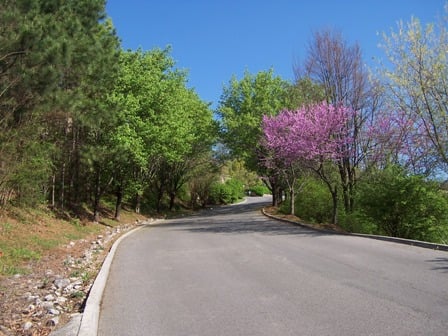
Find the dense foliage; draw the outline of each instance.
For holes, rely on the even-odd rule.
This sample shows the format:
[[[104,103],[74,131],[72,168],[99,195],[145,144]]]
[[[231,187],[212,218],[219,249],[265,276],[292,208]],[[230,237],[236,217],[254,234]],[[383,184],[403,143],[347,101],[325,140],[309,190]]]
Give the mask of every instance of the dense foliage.
[[[77,210],[85,203],[92,210],[95,220],[99,220],[99,211],[102,198],[116,196],[115,218],[119,218],[122,201],[133,202],[137,211],[142,207],[147,207],[143,195],[156,194],[152,207],[159,209],[166,206],[172,208],[181,189],[200,174],[200,167],[210,162],[212,145],[216,138],[216,127],[211,109],[187,85],[187,73],[177,70],[168,50],[136,51],[122,51],[110,20],[105,17],[105,0],[69,2],[57,0],[24,0],[1,2],[0,7],[0,23],[2,31],[0,38],[0,204],[34,205],[46,202],[58,210]]]
[[[122,51],[112,23],[105,14],[105,0],[64,1],[60,0],[20,0],[0,2],[0,205],[36,206],[44,203],[59,212],[89,210],[98,222],[102,200],[114,201],[117,220],[123,203],[131,204],[138,213],[141,209],[161,212],[183,206],[202,207],[210,203],[230,203],[241,199],[245,193],[261,195],[270,190],[275,206],[287,195],[282,208],[307,220],[338,222],[347,230],[443,242],[448,240],[447,198],[438,181],[446,177],[448,136],[447,130],[448,72],[446,16],[439,25],[422,26],[416,18],[408,24],[399,23],[397,31],[384,36],[384,49],[390,63],[376,74],[366,69],[360,46],[346,42],[341,33],[329,29],[313,33],[303,64],[296,65],[294,82],[283,80],[271,70],[251,74],[246,71],[240,80],[235,75],[225,87],[215,114],[188,85],[188,73],[176,68],[169,49]]]
[[[305,167],[314,171],[325,182],[333,199],[333,213],[332,222],[336,224],[338,200],[337,184],[327,171],[328,163],[333,163],[341,167],[341,162],[351,155],[350,148],[353,138],[348,128],[349,121],[354,118],[355,114],[353,110],[342,105],[336,106],[324,102],[319,104],[315,104],[292,111],[285,110],[276,116],[264,118],[262,126],[264,136],[261,141],[267,154],[263,159],[264,165],[269,168],[278,169],[279,162],[291,168],[295,167],[295,171],[299,170],[298,166]],[[294,183],[287,183],[290,187],[291,212],[293,213],[294,199]]]
[[[234,179],[227,179],[224,183],[218,182],[214,183],[211,187],[210,200],[213,204],[230,204],[242,199],[244,196],[244,187],[241,181]]]
[[[391,166],[381,170],[370,173],[368,182],[361,183],[358,189],[359,212],[356,219],[365,224],[370,223],[370,227],[375,227],[376,233],[400,237],[439,242],[442,241],[447,242],[448,236],[448,196],[440,192],[438,186],[433,182],[428,182],[420,175],[408,175],[401,167]]]
[[[261,174],[273,193],[274,206],[285,193],[289,204],[282,204],[281,208],[310,221],[333,221],[348,230],[443,242],[447,241],[446,198],[439,179],[446,177],[446,128],[447,92],[446,71],[448,65],[445,51],[448,45],[445,19],[441,25],[422,27],[416,18],[407,25],[400,23],[397,31],[385,36],[384,48],[391,63],[374,78],[364,64],[359,46],[347,43],[339,32],[325,30],[314,33],[304,63],[296,68],[296,83],[278,90],[273,98],[284,97],[281,108],[273,111],[265,106],[262,121],[259,116],[259,107],[250,109],[232,108],[232,101],[244,101],[244,107],[251,106],[252,101],[238,91],[226,90],[221,108],[223,134],[232,138],[225,143],[233,153],[244,159],[252,156],[258,159],[257,172]],[[247,118],[252,120],[250,141],[235,137],[234,130],[244,128]],[[235,145],[240,141],[246,145],[244,154]],[[246,84],[247,88],[257,89],[255,85]],[[254,126],[254,120],[258,120],[258,126]]]

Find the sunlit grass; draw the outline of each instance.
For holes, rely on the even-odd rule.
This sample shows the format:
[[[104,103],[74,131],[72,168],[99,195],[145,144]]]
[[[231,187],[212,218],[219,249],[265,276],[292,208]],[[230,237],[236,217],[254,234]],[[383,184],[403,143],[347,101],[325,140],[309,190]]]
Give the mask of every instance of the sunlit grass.
[[[59,248],[63,247],[71,241],[83,239],[103,233],[110,228],[114,228],[124,223],[130,223],[134,222],[136,218],[143,218],[131,211],[123,210],[120,222],[110,218],[112,211],[106,209],[106,212],[101,219],[100,224],[95,224],[85,219],[81,220],[77,218],[65,216],[59,216],[45,207],[36,209],[24,209],[9,207],[0,211],[0,275],[4,275],[25,274],[30,272],[29,264],[33,262],[38,262],[44,256]],[[84,274],[83,277],[90,277],[90,274]]]

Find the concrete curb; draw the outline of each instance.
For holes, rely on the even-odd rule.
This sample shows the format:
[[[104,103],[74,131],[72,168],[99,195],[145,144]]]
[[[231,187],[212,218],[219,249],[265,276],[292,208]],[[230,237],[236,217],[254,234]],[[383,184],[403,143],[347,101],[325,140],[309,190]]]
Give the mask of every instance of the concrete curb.
[[[97,335],[101,301],[114,255],[118,246],[123,239],[141,229],[143,225],[129,231],[116,240],[112,246],[102,265],[100,270],[91,288],[82,317],[78,333],[77,336],[95,336]]]
[[[327,230],[319,229],[307,224],[295,222],[287,219],[280,218],[267,213],[263,207],[261,212],[266,216],[275,220],[286,222],[295,225],[327,234],[331,234],[351,236],[373,239],[396,243],[409,245],[424,248],[431,249],[435,250],[448,251],[448,245],[440,244],[408,239],[392,237],[385,236],[364,234],[354,233],[346,233]]]
[[[93,284],[86,302],[85,308],[81,319],[78,332],[74,335],[81,336],[96,336],[98,331],[98,327],[100,311],[100,307],[104,290],[108,277],[110,269],[114,256],[119,245],[123,239],[145,227],[160,221],[159,220],[148,222],[144,222],[139,226],[127,232],[116,240],[110,249]]]

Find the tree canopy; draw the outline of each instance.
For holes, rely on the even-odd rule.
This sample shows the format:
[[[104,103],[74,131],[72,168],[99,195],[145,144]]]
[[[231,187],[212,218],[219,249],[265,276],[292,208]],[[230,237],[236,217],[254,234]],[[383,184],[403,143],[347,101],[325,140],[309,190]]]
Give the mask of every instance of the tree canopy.
[[[123,199],[132,199],[139,204],[145,191],[153,188],[156,179],[162,179],[162,170],[169,175],[162,182],[163,195],[169,192],[171,200],[192,175],[181,165],[188,161],[188,167],[195,166],[209,152],[216,138],[216,127],[211,110],[188,85],[186,71],[176,69],[169,49],[126,51],[121,49],[111,21],[105,16],[105,0],[73,2],[32,0],[0,3],[0,23],[2,30],[0,56],[0,203],[49,202],[51,206],[61,209],[73,209],[86,202],[91,204],[95,219],[98,220],[101,197],[113,194],[117,197],[116,218]]]

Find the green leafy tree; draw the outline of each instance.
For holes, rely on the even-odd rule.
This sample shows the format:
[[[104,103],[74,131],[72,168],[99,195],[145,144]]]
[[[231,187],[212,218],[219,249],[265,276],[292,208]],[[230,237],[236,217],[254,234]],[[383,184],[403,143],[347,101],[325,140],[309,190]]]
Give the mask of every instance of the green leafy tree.
[[[203,157],[196,166],[192,168],[191,177],[188,182],[188,189],[190,193],[190,201],[192,208],[205,207],[210,198],[212,186],[216,181],[219,175],[219,168],[217,162],[213,159],[211,150],[209,153],[204,153]]]
[[[119,219],[123,200],[129,192],[135,197],[135,208],[139,212],[141,200],[144,190],[154,177],[160,160],[156,145],[159,140],[155,123],[156,113],[155,106],[160,83],[165,75],[172,65],[172,61],[168,55],[169,50],[162,50],[156,49],[148,52],[138,51],[122,51],[120,55],[118,76],[114,87],[109,96],[110,104],[117,107],[117,126],[114,132],[110,133],[111,146],[115,149],[114,161],[114,188],[117,199],[115,213],[115,218]]]
[[[170,208],[173,208],[176,196],[182,187],[190,178],[192,169],[196,166],[200,157],[209,150],[215,137],[216,129],[209,106],[201,101],[195,92],[187,87],[186,73],[174,68],[174,62],[169,55],[169,49],[156,49],[146,52],[140,50],[122,52],[120,58],[120,68],[116,86],[110,96],[111,102],[118,107],[119,126],[111,137],[117,153],[115,167],[115,186],[117,197],[116,216],[120,206],[119,199],[123,198],[123,193],[133,193],[139,201],[148,185],[152,185],[156,195],[156,208],[160,212],[164,198],[168,194]]]
[[[195,92],[186,88],[185,82],[174,91],[171,101],[174,103],[167,108],[165,114],[158,119],[159,123],[158,125],[161,135],[159,146],[163,148],[162,163],[159,175],[161,178],[158,182],[158,197],[157,207],[160,211],[160,202],[164,192],[168,193],[169,199],[169,208],[172,209],[178,192],[193,175],[192,174],[196,166],[204,164],[203,157],[210,152],[211,148],[216,138],[216,124],[213,120],[212,112],[207,104],[201,101]]]
[[[224,89],[218,109],[217,113],[221,120],[222,134],[223,141],[230,150],[235,158],[243,159],[248,169],[256,171],[258,162],[257,157],[256,148],[261,135],[261,122],[263,115],[274,115],[287,106],[288,98],[287,90],[290,84],[274,74],[273,70],[259,72],[255,76],[246,71],[241,81],[234,77]]]
[[[414,175],[408,175],[400,166],[390,166],[385,169],[373,172],[367,181],[363,182],[360,186],[357,197],[359,204],[360,220],[370,222],[377,226],[379,233],[398,237],[446,243],[448,238],[448,199],[440,190],[436,183],[426,181],[422,176]]]
[[[253,75],[246,71],[241,81],[234,77],[230,80],[229,84],[224,88],[220,103],[217,110],[217,114],[221,122],[221,139],[230,152],[231,157],[243,160],[247,168],[258,173],[265,176],[264,181],[269,187],[273,194],[273,203],[276,203],[279,198],[277,196],[280,189],[279,182],[275,175],[268,171],[258,164],[259,158],[258,144],[261,136],[261,123],[263,115],[276,115],[279,111],[288,106],[291,96],[290,83],[275,75],[272,69],[268,71],[262,71]]]

